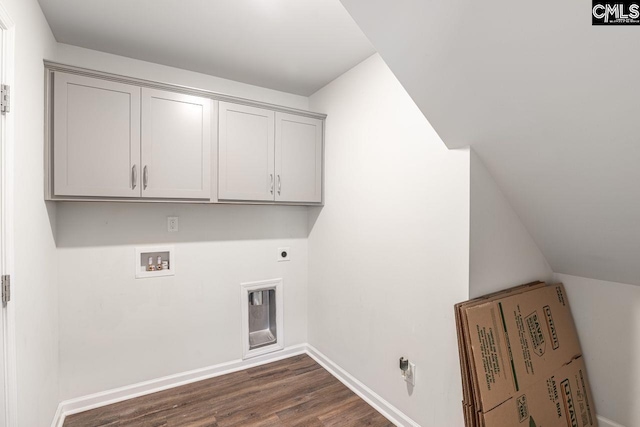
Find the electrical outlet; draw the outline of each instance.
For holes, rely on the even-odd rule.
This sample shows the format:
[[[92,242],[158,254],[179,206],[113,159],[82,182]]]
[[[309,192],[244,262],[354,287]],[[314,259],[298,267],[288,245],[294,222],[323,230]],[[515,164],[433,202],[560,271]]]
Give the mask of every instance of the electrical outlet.
[[[404,380],[408,383],[414,386],[415,386],[416,369],[416,365],[414,363],[410,362],[408,364],[408,368],[404,375]]]
[[[167,220],[168,232],[177,232],[179,227],[179,224],[178,217],[167,217]]]
[[[278,262],[289,261],[291,256],[290,249],[289,247],[280,247],[282,248],[278,248],[277,260]]]

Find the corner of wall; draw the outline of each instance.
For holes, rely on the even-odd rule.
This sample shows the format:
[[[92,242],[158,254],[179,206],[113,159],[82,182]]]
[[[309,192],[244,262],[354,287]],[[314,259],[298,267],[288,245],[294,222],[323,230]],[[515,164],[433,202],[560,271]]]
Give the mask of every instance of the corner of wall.
[[[551,280],[552,271],[548,262],[482,161],[476,152],[471,148],[470,169],[470,258],[469,293],[471,298],[512,286],[537,280]]]
[[[595,403],[601,426],[613,427],[634,426],[640,425],[640,406],[636,404],[636,400],[628,397],[640,395],[640,368],[637,355],[640,351],[640,286],[580,277],[566,274],[554,273],[554,279],[564,284],[579,337]]]
[[[13,168],[13,229],[14,237],[12,282],[16,285],[12,300],[15,312],[16,357],[17,407],[17,427],[41,426],[50,424],[56,410],[59,395],[58,352],[57,256],[54,238],[56,207],[45,205],[43,192],[44,102],[44,80],[43,59],[54,51],[56,42],[37,0],[1,0],[15,25],[14,68],[15,99],[10,114],[14,117]]]
[[[468,297],[469,215],[469,149],[449,150],[379,55],[375,54],[310,97],[310,106],[328,114],[326,125],[326,207],[310,211],[309,219],[309,343],[363,384],[416,422],[425,425],[458,425],[462,422],[461,397],[453,305]],[[409,390],[396,368],[399,356],[409,357],[423,373],[433,365],[439,368]],[[424,352],[424,342],[438,342],[438,352]]]

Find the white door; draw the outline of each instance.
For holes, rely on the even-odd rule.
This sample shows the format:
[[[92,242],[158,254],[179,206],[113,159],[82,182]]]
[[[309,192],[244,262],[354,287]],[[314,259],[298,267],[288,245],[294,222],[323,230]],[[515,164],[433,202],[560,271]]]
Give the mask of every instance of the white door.
[[[54,73],[54,191],[56,196],[135,197],[140,197],[139,174],[140,170],[140,87],[65,73]]]
[[[7,195],[2,190],[6,188],[8,175],[7,168],[8,163],[7,154],[7,146],[8,142],[5,136],[5,125],[6,117],[1,117],[0,122],[0,182],[0,224],[0,274],[7,274],[8,270],[7,259],[7,248],[8,242],[7,229],[12,225],[8,219],[7,214],[8,205],[7,204]],[[8,310],[6,305],[0,302],[0,427],[7,427],[9,424],[8,401],[8,390],[9,386],[7,374],[9,368],[8,364],[7,355],[10,348],[8,344]],[[4,63],[6,52],[0,50],[0,74],[2,79],[6,78]],[[4,46],[5,31],[0,28],[0,47]]]
[[[273,201],[275,184],[274,167],[274,112],[265,109],[228,103],[220,101],[219,106],[219,200]]]
[[[6,427],[8,422],[7,402],[8,403],[7,395],[8,381],[7,383],[6,372],[8,367],[6,357],[5,355],[7,347],[7,335],[6,326],[7,308],[3,303],[0,312],[0,427]],[[5,239],[3,235],[1,239]]]
[[[5,354],[6,354],[8,348],[7,344],[7,332],[6,328],[7,324],[7,308],[5,304],[0,303],[1,307],[0,312],[0,427],[6,427],[8,424],[8,410],[7,412],[8,401],[7,394],[8,384],[6,375],[8,366]],[[6,236],[2,235],[0,239],[4,240]]]
[[[3,307],[0,314],[0,380],[0,427],[6,427],[8,422],[7,417],[7,397],[6,390],[8,385],[5,372],[7,367],[5,356],[5,347],[6,349],[5,340],[6,336],[5,327],[6,319],[5,321],[6,312],[6,308]]]
[[[275,200],[286,202],[322,202],[322,164],[323,124],[321,120],[283,113],[276,113],[276,142],[275,157],[276,191]]]
[[[211,193],[211,121],[212,100],[203,98],[154,89],[142,88],[142,196],[150,198],[210,199]]]

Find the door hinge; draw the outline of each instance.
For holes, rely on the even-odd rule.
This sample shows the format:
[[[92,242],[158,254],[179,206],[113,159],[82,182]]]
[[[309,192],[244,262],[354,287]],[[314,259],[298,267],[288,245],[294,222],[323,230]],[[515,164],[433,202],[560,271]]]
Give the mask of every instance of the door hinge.
[[[3,304],[5,304],[9,302],[11,298],[11,279],[10,275],[4,275],[1,277],[2,295],[2,300]]]
[[[10,112],[10,100],[11,102],[10,85],[6,85],[2,84],[4,85],[0,85],[0,112],[4,114]]]

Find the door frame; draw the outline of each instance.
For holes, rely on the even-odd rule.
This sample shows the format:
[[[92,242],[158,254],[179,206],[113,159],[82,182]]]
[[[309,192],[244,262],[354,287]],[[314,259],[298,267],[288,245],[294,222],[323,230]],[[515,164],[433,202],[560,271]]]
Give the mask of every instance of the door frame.
[[[6,114],[0,114],[0,260],[0,275],[13,275],[14,261],[13,210],[14,185],[14,113],[10,112]],[[15,303],[9,302],[6,306],[0,309],[0,313],[3,317],[3,327],[4,353],[5,366],[0,367],[5,373],[5,383],[0,385],[5,387],[6,403],[6,409],[5,420],[7,427],[17,426],[17,380],[16,357],[15,314]],[[2,36],[0,67],[0,83],[15,87],[14,80],[15,25],[9,14],[0,0],[0,29]]]

